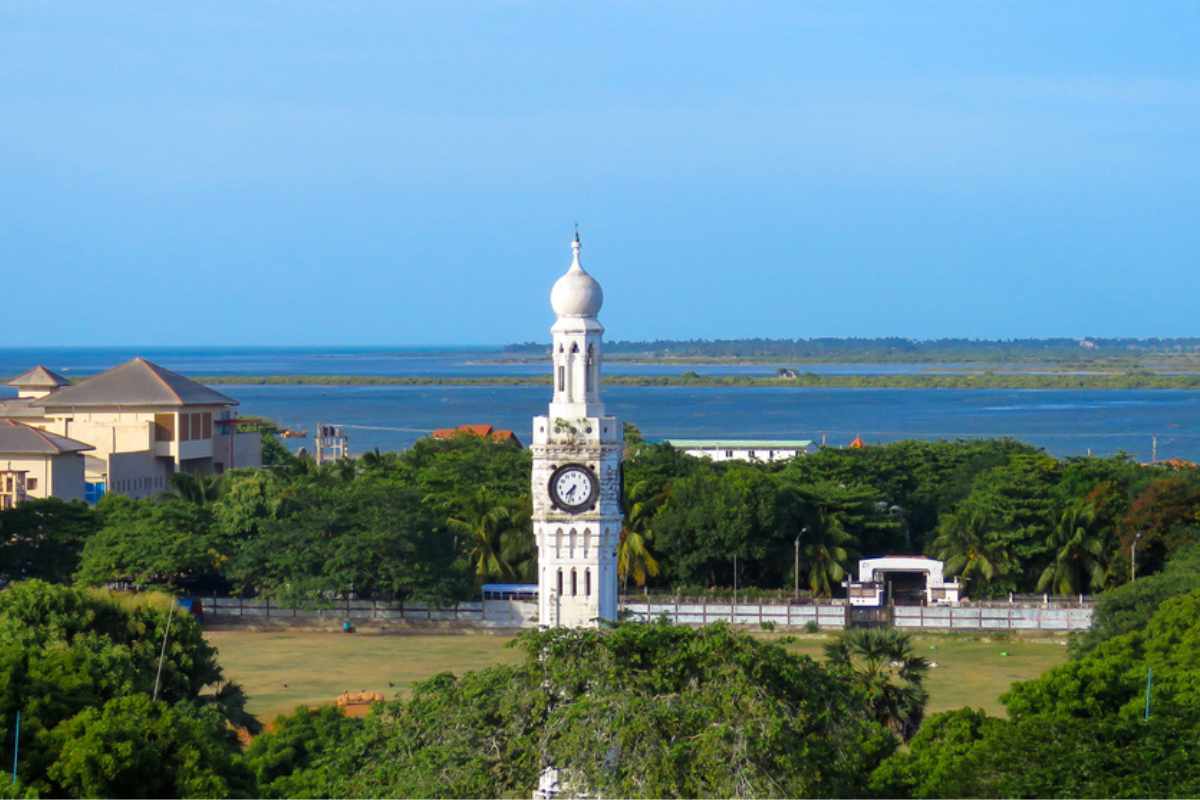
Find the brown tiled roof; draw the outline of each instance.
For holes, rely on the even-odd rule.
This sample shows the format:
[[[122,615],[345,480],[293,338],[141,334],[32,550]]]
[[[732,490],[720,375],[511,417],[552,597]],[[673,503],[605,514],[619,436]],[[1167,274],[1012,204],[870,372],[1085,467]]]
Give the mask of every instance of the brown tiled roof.
[[[9,381],[7,385],[19,388],[47,388],[52,389],[70,385],[70,381],[63,376],[49,369],[43,365],[39,364]]]
[[[0,453],[11,454],[39,454],[54,455],[95,449],[91,445],[41,430],[13,419],[0,418]]]
[[[73,385],[61,389],[38,401],[47,408],[94,406],[146,406],[237,405],[236,400],[178,374],[139,357]]]

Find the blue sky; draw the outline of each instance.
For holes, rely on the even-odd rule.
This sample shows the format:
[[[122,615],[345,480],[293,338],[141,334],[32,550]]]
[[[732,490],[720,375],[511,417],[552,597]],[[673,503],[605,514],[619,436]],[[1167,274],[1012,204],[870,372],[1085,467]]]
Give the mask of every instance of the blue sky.
[[[609,338],[876,336],[1197,336],[1200,157],[1200,3],[912,2],[429,2],[54,3],[8,0],[0,6],[0,261],[6,344],[493,344],[549,337],[548,288],[568,264],[571,223],[581,222],[586,264],[605,287]]]

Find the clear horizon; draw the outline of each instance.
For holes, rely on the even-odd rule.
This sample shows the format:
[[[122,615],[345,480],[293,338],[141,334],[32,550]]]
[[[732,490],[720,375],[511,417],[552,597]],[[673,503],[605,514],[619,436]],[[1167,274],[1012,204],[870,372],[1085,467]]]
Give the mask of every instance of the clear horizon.
[[[206,342],[202,346],[472,346],[546,340],[551,322],[548,289],[568,265],[572,225],[582,227],[584,264],[604,286],[607,336],[623,340],[909,336],[913,339],[1194,336],[1200,230],[1194,223],[1194,187],[1200,179],[1200,7],[1193,3],[1076,2],[1003,4],[840,2],[734,4],[677,0],[656,5],[415,2],[336,6],[320,0],[199,8],[124,1],[70,9],[22,0],[0,7],[0,94],[9,124],[0,129],[1,213],[8,346],[115,346],[108,342]]]

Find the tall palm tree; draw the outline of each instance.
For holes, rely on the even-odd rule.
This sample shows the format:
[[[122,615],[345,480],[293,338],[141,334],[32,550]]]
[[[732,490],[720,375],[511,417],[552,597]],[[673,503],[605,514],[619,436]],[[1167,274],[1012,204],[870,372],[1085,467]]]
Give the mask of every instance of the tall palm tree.
[[[447,524],[457,535],[465,537],[468,543],[469,558],[474,563],[476,577],[481,582],[489,578],[510,579],[514,573],[512,566],[503,556],[503,539],[506,533],[518,526],[513,511],[484,486],[471,495],[461,513],[448,519]]]
[[[1104,561],[1106,550],[1106,533],[1098,530],[1096,510],[1092,504],[1084,502],[1075,502],[1063,511],[1049,541],[1055,550],[1055,560],[1048,565],[1042,573],[1037,585],[1039,591],[1050,590],[1058,594],[1069,595],[1084,593],[1090,588],[1098,588],[1102,586],[1107,574]]]
[[[806,516],[806,530],[801,541],[802,569],[807,568],[807,583],[814,596],[831,597],[834,588],[844,580],[847,574],[846,566],[851,557],[851,548],[855,540],[845,529],[838,514],[817,503]]]
[[[945,562],[946,575],[960,578],[967,594],[985,593],[991,582],[1007,573],[1011,559],[1003,545],[991,539],[992,527],[990,517],[983,508],[961,509],[944,520],[931,544],[934,554]]]
[[[651,519],[668,497],[670,489],[662,488],[656,490],[650,481],[641,481],[630,486],[626,494],[628,506],[625,523],[620,534],[617,556],[618,575],[622,578],[622,592],[627,590],[628,582],[631,576],[638,587],[644,586],[649,577],[660,575],[661,567],[649,548],[652,533],[649,526]]]
[[[911,637],[906,633],[893,628],[859,628],[846,631],[825,647],[830,668],[848,675],[862,693],[875,719],[906,741],[915,734],[921,722],[928,697],[923,681],[929,666],[927,660],[914,654]]]

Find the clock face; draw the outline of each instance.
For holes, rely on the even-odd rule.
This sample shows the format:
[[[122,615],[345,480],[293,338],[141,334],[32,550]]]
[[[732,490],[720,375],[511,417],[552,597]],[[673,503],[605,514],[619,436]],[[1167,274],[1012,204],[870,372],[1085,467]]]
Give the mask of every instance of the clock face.
[[[594,503],[597,492],[596,480],[592,472],[585,466],[570,463],[559,468],[552,474],[549,484],[549,491],[554,504],[561,509],[570,513],[578,513],[591,507]]]

